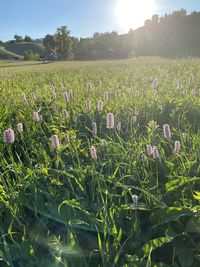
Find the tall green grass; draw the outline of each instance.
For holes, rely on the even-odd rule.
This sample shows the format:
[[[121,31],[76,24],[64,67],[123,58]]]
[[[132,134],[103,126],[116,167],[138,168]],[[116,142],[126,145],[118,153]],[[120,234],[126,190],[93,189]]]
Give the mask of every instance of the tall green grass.
[[[127,61],[84,63],[59,63],[36,66],[20,66],[16,68],[1,69],[0,84],[0,177],[0,266],[24,267],[43,266],[114,266],[195,267],[200,265],[200,204],[200,142],[199,123],[200,119],[199,60],[195,59],[181,60],[170,60],[155,58],[140,58]],[[11,144],[5,142],[3,136],[4,130],[11,128],[15,131],[15,141]],[[115,118],[115,129],[106,129],[106,117],[109,112],[113,113]],[[149,144],[158,148],[160,156],[156,159],[147,155],[147,148]],[[102,112],[97,112],[97,102],[103,100],[106,90],[109,95]],[[169,124],[173,136],[168,141],[163,134],[163,124]],[[73,90],[73,98],[67,104],[63,98],[63,92]],[[52,145],[52,135],[58,135],[60,146],[56,150]],[[174,143],[177,140],[181,142],[181,153],[174,153]],[[93,145],[97,150],[97,160],[93,160],[90,155],[90,149]],[[33,111],[38,111],[42,118],[40,122],[34,122]],[[19,122],[23,122],[24,132],[18,133],[16,127]],[[92,134],[92,122],[97,122],[97,135]],[[86,109],[86,99],[91,100],[91,110]],[[123,126],[120,132],[116,127],[118,121]],[[138,195],[138,202],[133,202],[132,195]],[[177,89],[177,80],[181,80],[182,87]],[[157,78],[157,85],[153,89],[152,82]],[[86,88],[87,83],[92,85],[89,93]],[[189,81],[190,74],[194,74],[194,81]],[[33,91],[36,96],[36,101],[30,96]],[[152,127],[151,121],[157,122],[157,127]],[[26,93],[27,101],[23,100],[22,93]],[[64,108],[68,113],[68,117],[63,116]],[[102,145],[102,139],[106,139],[106,144]],[[186,138],[181,134],[186,132]]]

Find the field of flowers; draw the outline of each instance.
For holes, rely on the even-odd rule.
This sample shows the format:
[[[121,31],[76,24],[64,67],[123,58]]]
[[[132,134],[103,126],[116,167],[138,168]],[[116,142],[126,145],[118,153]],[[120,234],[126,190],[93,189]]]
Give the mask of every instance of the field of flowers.
[[[122,267],[200,267],[200,71],[200,59],[171,60],[155,58],[140,58],[127,61],[53,63],[14,67],[12,63],[4,63],[0,69],[0,231],[0,267],[6,267]]]

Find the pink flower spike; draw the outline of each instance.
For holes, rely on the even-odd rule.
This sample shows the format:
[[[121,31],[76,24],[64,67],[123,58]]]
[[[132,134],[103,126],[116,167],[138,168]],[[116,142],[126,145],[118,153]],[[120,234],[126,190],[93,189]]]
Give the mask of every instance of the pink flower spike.
[[[90,149],[90,153],[91,157],[93,160],[97,160],[97,156],[96,149],[93,145]]]
[[[107,114],[106,128],[110,129],[114,128],[114,117],[113,112],[112,114],[111,112]]]
[[[13,130],[10,128],[8,128],[8,129],[4,131],[4,138],[5,142],[9,143],[13,143],[15,139],[15,135]]]

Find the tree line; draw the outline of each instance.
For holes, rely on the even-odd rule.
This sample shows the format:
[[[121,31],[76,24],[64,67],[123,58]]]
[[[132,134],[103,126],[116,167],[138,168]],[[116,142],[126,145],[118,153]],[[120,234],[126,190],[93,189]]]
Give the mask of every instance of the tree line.
[[[69,60],[86,60],[109,59],[118,59],[127,58],[135,56],[163,56],[168,57],[191,56],[200,56],[200,48],[199,44],[200,40],[200,12],[195,11],[190,14],[189,15],[185,9],[182,9],[160,17],[156,14],[152,16],[152,18],[145,21],[143,26],[135,30],[130,29],[127,34],[120,35],[116,31],[103,33],[95,32],[91,38],[78,38],[70,36],[70,31],[67,26],[58,27],[55,34],[47,34],[45,37],[38,41],[42,42],[45,48],[45,55],[57,55],[56,59]],[[15,42],[32,41],[32,37],[26,36],[23,39],[21,36],[15,35]]]

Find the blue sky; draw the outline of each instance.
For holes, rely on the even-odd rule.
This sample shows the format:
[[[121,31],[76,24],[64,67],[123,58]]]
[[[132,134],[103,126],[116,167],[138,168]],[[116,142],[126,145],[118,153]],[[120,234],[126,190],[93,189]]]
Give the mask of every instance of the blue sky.
[[[0,17],[0,40],[6,41],[7,40],[13,39],[14,34],[22,35],[23,36],[26,34],[34,38],[39,38],[44,36],[48,33],[54,34],[58,26],[67,25],[71,31],[72,36],[81,37],[79,36],[86,37],[92,36],[94,32],[102,32],[115,30],[120,33],[127,32],[127,29],[124,29],[118,20],[116,13],[116,6],[118,2],[123,0],[5,0],[1,2]],[[159,15],[183,8],[187,9],[189,13],[195,10],[200,11],[200,0],[153,0],[155,3],[155,13],[159,14]],[[141,2],[141,0],[129,0],[127,1]],[[150,0],[142,0],[147,2]]]

